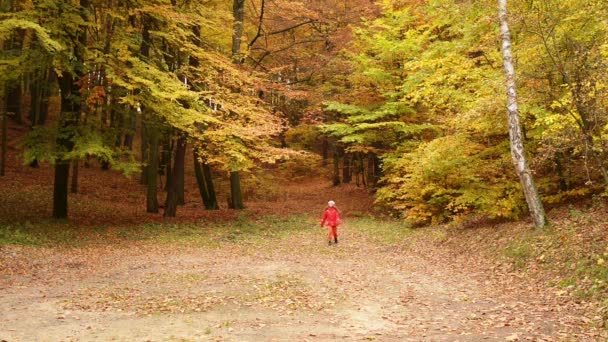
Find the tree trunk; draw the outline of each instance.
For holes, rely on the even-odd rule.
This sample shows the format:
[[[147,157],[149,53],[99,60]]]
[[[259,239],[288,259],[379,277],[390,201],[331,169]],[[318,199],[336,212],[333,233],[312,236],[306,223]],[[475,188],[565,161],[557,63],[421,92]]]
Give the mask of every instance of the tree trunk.
[[[199,161],[198,156],[194,150],[194,165],[195,173],[200,194],[204,205],[207,210],[215,210],[219,209],[212,180],[211,171],[209,165],[204,162]]]
[[[150,164],[146,165],[142,170],[140,181],[141,184],[149,184],[152,180],[154,183],[154,192],[156,193],[157,172],[158,164],[158,128],[152,128],[157,131],[154,132],[157,145],[154,152],[152,152],[147,139],[150,134],[147,127],[141,107],[137,107],[137,111],[142,122],[142,142],[141,144],[142,160],[146,160],[146,155],[150,160],[150,154],[156,154],[155,163],[156,167],[153,171],[150,171]],[[150,56],[150,21],[145,13],[142,16],[142,39],[140,47],[140,54],[145,60]],[[148,212],[158,212],[158,205],[156,195],[154,195],[154,199],[150,197],[150,185],[148,188]],[[149,179],[149,175],[153,174],[153,180]],[[152,205],[153,201],[157,205]]]
[[[343,183],[349,183],[352,181],[351,164],[351,155],[347,153],[345,153],[343,157],[343,175],[342,179]]]
[[[229,202],[229,207],[233,209],[245,209],[243,202],[240,181],[240,176],[239,172],[231,172],[230,174],[231,196]]]
[[[233,0],[233,9],[234,25],[232,41],[232,61],[236,64],[242,64],[244,60],[240,52],[244,23],[244,14],[245,0]],[[240,180],[240,176],[238,171],[232,171],[230,174],[230,182],[231,194],[229,202],[229,207],[235,209],[244,209]]]
[[[72,163],[72,174],[70,191],[75,194],[78,193],[78,187],[79,167],[79,161],[77,160],[73,160]]]
[[[32,106],[30,114],[30,119],[33,127],[40,125],[44,125],[48,114],[48,110],[51,86],[54,73],[50,70],[46,70],[33,82],[31,86],[32,102]]]
[[[177,205],[185,205],[185,178],[184,174],[185,168],[185,158],[187,143],[185,136],[181,136],[178,140],[176,146],[174,164],[173,176],[175,180],[175,188],[177,199]]]
[[[5,176],[5,170],[7,147],[6,148],[7,140],[7,130],[8,121],[6,108],[6,83],[2,83],[4,84],[0,84],[0,112],[1,135],[1,140],[2,148],[1,146],[0,167],[0,176]],[[4,51],[4,41],[0,39],[0,51]]]
[[[177,209],[177,195],[175,171],[176,165],[171,166],[171,158],[176,163],[176,159],[171,157],[173,153],[172,143],[168,145],[171,147],[168,153],[166,170],[166,188],[167,192],[164,210],[163,215],[165,217],[175,217]]]
[[[372,188],[376,187],[379,177],[379,160],[378,156],[374,153],[369,153],[368,156],[368,167],[367,171],[368,177],[367,176],[368,181],[368,185]]]
[[[502,44],[502,49],[507,92],[507,105],[509,124],[509,132],[512,158],[523,189],[526,200],[536,228],[540,229],[544,227],[546,223],[545,213],[543,206],[536,189],[533,178],[528,167],[525,157],[525,152],[522,137],[517,98],[517,92],[511,42],[511,37],[509,29],[508,21],[507,0],[498,0],[499,11],[500,33]]]
[[[148,165],[146,169],[147,173],[146,175],[147,187],[147,213],[158,213],[157,185],[159,161],[159,138],[160,133],[158,127],[151,125],[146,129],[149,139],[148,154]]]
[[[322,156],[322,166],[326,167],[328,163],[329,153],[329,147],[328,138],[325,136],[323,136],[322,139],[322,152],[321,150]]]
[[[72,75],[65,71],[60,79],[61,95],[61,114],[59,120],[59,134],[57,140],[58,149],[64,152],[68,152],[72,150],[74,144],[72,140],[73,134],[69,128],[75,124],[75,117],[80,113],[80,102],[73,99],[74,95],[78,90]],[[54,172],[55,170],[53,197],[53,218],[67,218],[68,212],[68,193],[70,164],[70,160],[58,157],[55,162]]]
[[[7,115],[3,107],[4,107],[3,103],[3,99],[0,99],[0,109],[1,131],[2,136],[1,139],[2,148],[1,146],[0,169],[0,176],[5,176],[6,155],[7,151],[7,121],[8,123]]]
[[[27,119],[31,110],[32,102],[32,97],[30,83],[31,74],[26,74],[21,77],[20,86],[21,87],[20,94],[21,94],[19,106],[19,111],[16,117],[17,121],[21,124],[27,124],[28,120]],[[26,36],[31,35],[31,33],[28,34],[29,30],[26,32]],[[31,46],[31,43],[27,44]],[[29,49],[30,47],[25,48]]]
[[[146,124],[144,123],[142,117],[141,132],[141,159],[143,163],[148,160],[149,147],[148,144],[148,134]],[[144,185],[148,184],[148,171],[149,165],[148,167],[147,162],[142,168],[140,176],[140,184]]]
[[[563,153],[560,152],[556,154],[555,160],[556,170],[558,177],[559,181],[559,185],[560,191],[567,191],[568,189],[568,184],[565,176],[564,173],[563,162],[562,164]]]
[[[202,201],[206,209],[209,209],[208,205],[209,201],[209,195],[200,161],[199,162],[198,157],[196,151],[193,151],[194,169],[197,182]]]
[[[203,174],[204,178],[208,195],[209,201],[208,205],[205,206],[209,210],[218,210],[219,208],[216,195],[212,177],[211,168],[207,163],[202,163]]]
[[[245,0],[233,0],[233,10],[234,24],[232,42],[232,55],[233,63],[238,64],[243,64],[243,59],[242,54],[240,53],[242,37],[244,26],[244,12]]]
[[[67,218],[68,210],[68,187],[69,171],[70,165],[69,161],[62,160],[56,162],[54,169],[55,173],[54,180],[53,205],[53,217],[61,219],[63,218]]]
[[[337,187],[340,183],[340,179],[339,158],[338,148],[334,145],[333,152],[333,185]]]
[[[127,147],[131,152],[133,148],[134,137],[134,133],[136,130],[136,118],[133,112],[129,110],[127,113],[125,120],[126,121],[125,126],[126,126],[126,130],[123,143],[123,147]]]

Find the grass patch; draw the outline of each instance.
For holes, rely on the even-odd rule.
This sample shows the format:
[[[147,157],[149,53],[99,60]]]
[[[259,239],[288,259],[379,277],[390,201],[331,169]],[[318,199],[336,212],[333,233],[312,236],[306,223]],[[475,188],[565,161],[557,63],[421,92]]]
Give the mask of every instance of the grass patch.
[[[123,242],[138,241],[149,241],[161,244],[176,244],[183,243],[204,246],[219,246],[225,243],[254,242],[271,238],[281,238],[295,232],[307,230],[316,222],[304,215],[296,215],[287,217],[271,216],[260,218],[250,218],[245,214],[241,214],[236,220],[218,223],[200,222],[172,223],[150,223],[138,225],[121,227],[107,226],[80,227],[70,221],[52,221],[0,226],[0,245],[55,246],[67,246],[76,247],[91,244],[109,244],[113,241]]]
[[[18,245],[38,247],[61,245],[62,246],[79,246],[83,244],[88,237],[82,234],[83,230],[75,227],[65,221],[57,221],[48,221],[37,223],[27,223],[8,225],[0,225],[0,245]],[[95,230],[91,230],[88,234],[94,234]]]
[[[349,228],[354,231],[364,234],[375,241],[386,244],[397,244],[402,242],[406,239],[411,236],[414,231],[406,224],[400,221],[384,219],[377,219],[370,217],[358,217],[353,219],[349,219],[347,223]]]
[[[45,245],[47,241],[42,237],[38,235],[33,234],[27,229],[23,229],[23,227],[4,226],[0,228],[0,246],[5,245],[13,245],[36,246],[41,246]]]
[[[504,250],[504,254],[512,261],[513,265],[516,269],[521,270],[525,269],[529,261],[533,255],[531,244],[527,241],[515,243],[509,246]]]

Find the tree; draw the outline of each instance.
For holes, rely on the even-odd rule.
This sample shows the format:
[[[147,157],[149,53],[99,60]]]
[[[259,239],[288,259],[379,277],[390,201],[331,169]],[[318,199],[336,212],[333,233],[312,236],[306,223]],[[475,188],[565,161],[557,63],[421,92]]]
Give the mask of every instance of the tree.
[[[546,225],[544,209],[536,189],[532,175],[526,160],[524,146],[522,137],[517,98],[517,91],[515,77],[515,71],[512,52],[511,37],[508,21],[507,0],[498,0],[498,6],[499,16],[504,68],[507,92],[507,104],[511,152],[516,171],[519,177],[525,196],[526,200],[536,228],[541,229]]]
[[[236,64],[242,64],[244,60],[241,53],[241,44],[244,22],[245,0],[233,0],[233,9],[234,25],[232,43],[232,61]],[[236,209],[244,209],[244,206],[241,189],[241,184],[239,170],[230,170],[230,190],[229,207]]]
[[[85,50],[87,39],[85,24],[88,20],[89,0],[80,0],[79,7],[69,9],[60,15],[73,15],[72,11],[78,14],[83,23],[76,25],[76,31],[68,38],[73,48],[73,58],[72,65],[66,67],[58,78],[61,91],[61,115],[59,121],[59,134],[57,140],[60,155],[55,161],[55,170],[53,200],[53,218],[67,218],[68,214],[68,182],[70,170],[70,159],[67,155],[74,149],[74,129],[77,124],[82,110],[80,92],[80,88],[78,82],[84,75]]]

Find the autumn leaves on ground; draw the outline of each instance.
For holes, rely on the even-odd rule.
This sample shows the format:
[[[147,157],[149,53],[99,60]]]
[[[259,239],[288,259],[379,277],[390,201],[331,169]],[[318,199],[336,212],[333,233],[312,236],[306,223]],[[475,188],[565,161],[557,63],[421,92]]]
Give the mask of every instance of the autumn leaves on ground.
[[[0,254],[0,341],[79,341],[83,340],[156,341],[288,341],[368,340],[389,341],[475,341],[479,340],[602,341],[597,305],[568,294],[567,288],[550,285],[537,264],[521,258],[501,259],[496,252],[529,230],[529,223],[465,228],[461,225],[413,230],[398,222],[374,216],[367,191],[350,184],[334,188],[325,178],[302,179],[287,184],[274,179],[276,190],[271,198],[250,197],[247,210],[204,211],[192,182],[187,187],[187,203],[176,220],[143,213],[145,198],[137,182],[97,168],[82,169],[80,193],[72,197],[72,221],[49,221],[50,175],[49,170],[14,166],[2,180]],[[335,199],[345,216],[339,244],[327,247],[319,219],[326,199]],[[272,178],[275,170],[259,175],[258,183]],[[513,260],[528,263],[526,268],[517,268]],[[104,192],[95,187],[103,182]]]

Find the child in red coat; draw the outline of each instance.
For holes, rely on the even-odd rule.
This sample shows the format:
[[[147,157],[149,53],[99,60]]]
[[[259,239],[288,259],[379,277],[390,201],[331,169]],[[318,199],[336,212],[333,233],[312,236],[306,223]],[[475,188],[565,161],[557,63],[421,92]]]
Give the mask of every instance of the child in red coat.
[[[327,223],[328,231],[328,243],[330,246],[333,240],[336,244],[338,243],[337,226],[341,223],[340,218],[340,214],[339,210],[335,206],[335,201],[329,201],[328,206],[325,210],[324,215],[321,222],[321,228]]]

